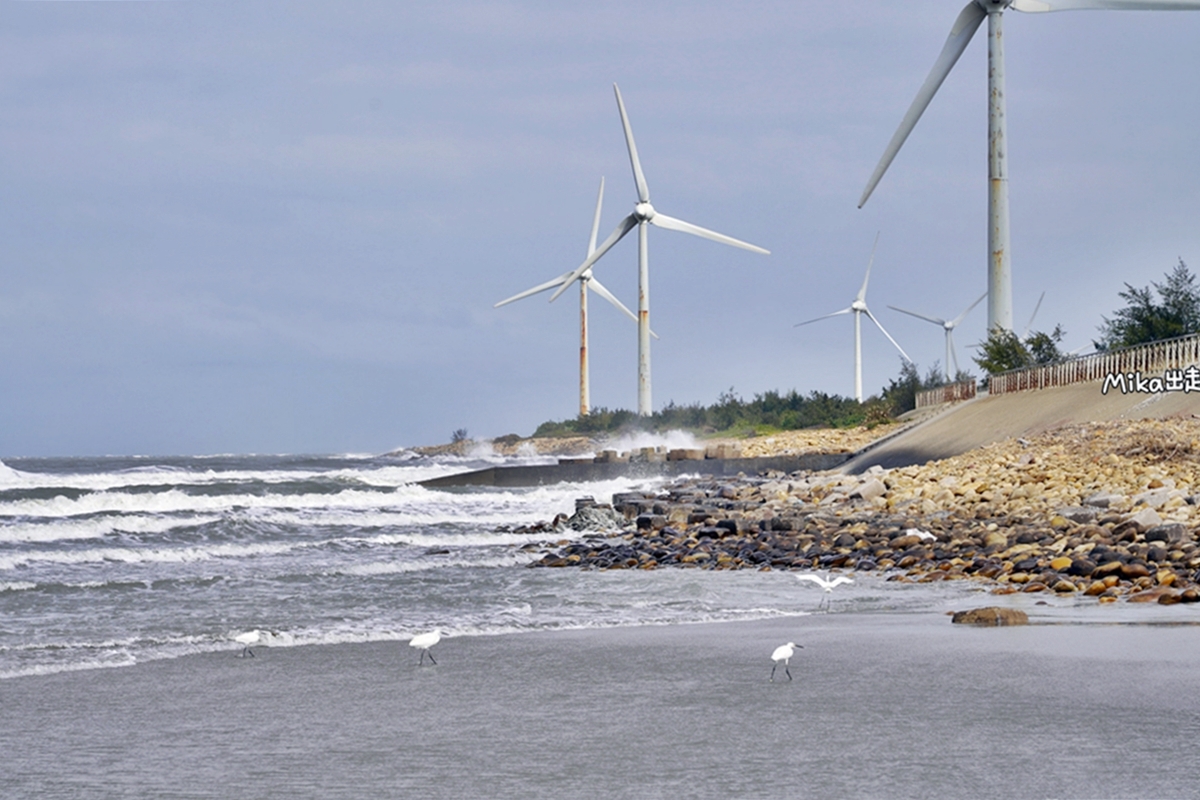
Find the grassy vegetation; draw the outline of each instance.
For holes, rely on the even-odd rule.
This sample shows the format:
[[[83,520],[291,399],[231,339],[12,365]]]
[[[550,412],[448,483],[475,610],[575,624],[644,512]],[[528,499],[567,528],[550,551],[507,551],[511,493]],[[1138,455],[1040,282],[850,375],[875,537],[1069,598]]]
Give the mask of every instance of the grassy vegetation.
[[[903,362],[899,375],[877,394],[860,403],[851,398],[814,391],[805,396],[792,389],[785,393],[770,391],[754,395],[752,400],[744,400],[731,388],[719,396],[717,402],[707,406],[699,403],[680,405],[672,402],[645,419],[626,409],[595,408],[589,415],[561,421],[544,422],[533,435],[539,437],[591,436],[638,431],[661,432],[671,430],[685,430],[704,435],[735,436],[765,435],[781,431],[809,428],[843,428],[884,423],[915,407],[915,396],[918,391],[942,385],[941,371],[936,363],[923,380],[914,364]]]

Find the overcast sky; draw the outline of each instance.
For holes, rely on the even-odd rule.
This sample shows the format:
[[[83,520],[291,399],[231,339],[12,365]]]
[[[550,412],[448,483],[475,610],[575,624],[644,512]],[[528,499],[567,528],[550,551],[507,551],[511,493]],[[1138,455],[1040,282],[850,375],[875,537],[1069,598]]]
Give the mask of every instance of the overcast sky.
[[[632,209],[635,193],[611,84],[620,83],[656,209],[771,249],[765,257],[670,231],[650,230],[654,404],[710,402],[731,386],[744,397],[772,389],[853,394],[852,319],[844,316],[796,329],[794,323],[848,306],[859,286],[876,232],[881,234],[867,303],[924,370],[944,357],[941,330],[887,309],[889,303],[938,316],[953,317],[986,289],[986,29],[981,29],[864,210],[855,208],[867,178],[946,39],[962,0],[740,3],[720,2],[35,2],[3,4],[0,33],[0,456],[375,451],[444,441],[459,427],[480,438],[518,432],[577,413],[578,294],[547,304],[545,294],[496,310],[493,303],[577,266],[584,255],[598,180],[608,179],[601,237]],[[1079,12],[1035,15],[1005,14],[1014,315],[1020,329],[1045,290],[1035,329],[1064,325],[1067,350],[1089,343],[1123,286],[1159,280],[1180,258],[1200,268],[1200,47],[1200,12]],[[604,303],[593,300],[593,404],[636,408],[636,326]],[[599,263],[595,274],[630,307],[636,307],[636,236],[628,236]],[[864,388],[875,393],[899,372],[899,355],[874,328],[864,328]],[[983,336],[986,303],[959,328],[960,361]]]

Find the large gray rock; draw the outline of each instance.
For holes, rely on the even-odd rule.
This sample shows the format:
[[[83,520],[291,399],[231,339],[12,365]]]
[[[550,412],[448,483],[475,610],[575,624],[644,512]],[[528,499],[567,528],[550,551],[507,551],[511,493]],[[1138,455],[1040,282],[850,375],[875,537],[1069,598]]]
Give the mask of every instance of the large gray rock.
[[[866,500],[870,500],[884,496],[887,492],[886,486],[877,478],[870,478],[857,487],[851,494],[851,498],[857,496]]]
[[[566,525],[574,531],[611,531],[624,529],[628,524],[624,515],[614,510],[611,506],[602,505],[586,506],[580,509],[566,521]]]
[[[1151,542],[1180,543],[1189,538],[1187,529],[1182,523],[1164,523],[1153,527],[1145,531],[1144,537],[1147,542]]]
[[[1127,517],[1117,528],[1122,529],[1129,527],[1135,527],[1138,532],[1143,532],[1148,530],[1163,523],[1163,521],[1159,514],[1152,508],[1145,508]]]
[[[1057,509],[1056,514],[1078,524],[1091,524],[1097,519],[1098,515],[1096,508],[1091,508],[1076,506],[1070,506]]]

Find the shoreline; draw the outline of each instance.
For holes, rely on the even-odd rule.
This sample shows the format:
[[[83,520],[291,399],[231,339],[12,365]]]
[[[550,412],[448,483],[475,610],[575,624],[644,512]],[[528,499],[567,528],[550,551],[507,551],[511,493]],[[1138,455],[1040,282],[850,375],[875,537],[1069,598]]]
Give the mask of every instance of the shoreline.
[[[1075,424],[1026,439],[1008,440],[924,465],[886,470],[876,467],[861,475],[802,473],[677,480],[652,493],[615,495],[607,526],[627,529],[603,541],[574,543],[548,551],[535,566],[613,569],[701,568],[716,569],[847,569],[887,575],[894,581],[974,580],[987,582],[996,594],[1046,592],[1095,596],[1101,602],[1200,602],[1200,508],[1200,422],[1196,418]]]
[[[629,627],[450,638],[438,645],[438,666],[417,667],[415,653],[401,641],[263,649],[255,660],[214,653],[89,674],[72,673],[4,684],[6,702],[0,708],[0,746],[6,751],[5,784],[18,797],[228,796],[231,782],[261,796],[322,797],[390,796],[413,790],[432,797],[777,796],[802,789],[818,796],[1187,796],[1188,770],[1144,769],[1189,751],[1195,716],[1177,703],[1199,690],[1200,629],[1152,625],[1044,625],[988,630],[952,625],[941,610],[919,612],[831,614],[744,622]],[[794,680],[769,680],[772,649],[786,640],[804,645],[790,664]],[[1073,769],[1063,771],[1058,755],[1071,754]]]

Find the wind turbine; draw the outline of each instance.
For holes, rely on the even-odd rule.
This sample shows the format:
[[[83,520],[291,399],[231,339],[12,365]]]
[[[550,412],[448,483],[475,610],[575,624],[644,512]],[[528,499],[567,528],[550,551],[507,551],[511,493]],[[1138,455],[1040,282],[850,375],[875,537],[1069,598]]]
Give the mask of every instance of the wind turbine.
[[[953,343],[953,329],[959,325],[969,313],[976,306],[986,297],[986,292],[952,320],[948,321],[943,319],[929,316],[890,305],[888,307],[905,314],[925,320],[941,326],[945,332],[945,343],[946,353],[944,362],[946,379],[947,383],[952,382],[959,369]],[[951,363],[953,359],[954,374],[951,373]]]
[[[765,254],[770,251],[745,242],[657,212],[650,202],[650,193],[642,169],[630,125],[619,89],[614,83],[614,89],[630,158],[638,199],[633,212],[622,220],[609,236],[563,283],[551,297],[551,302],[564,292],[570,282],[577,279],[634,227],[638,228],[639,293],[638,330],[638,412],[642,417],[652,414],[650,364],[649,281],[648,252],[648,225],[688,233],[722,243]]]
[[[600,283],[593,274],[590,266],[576,277],[574,272],[568,272],[558,277],[495,304],[496,308],[553,288],[569,286],[572,280],[578,280],[580,287],[580,416],[586,416],[590,411],[590,397],[588,351],[588,312],[587,293],[589,289],[610,302],[635,322],[639,319]],[[589,257],[595,252],[604,191],[604,180],[602,177],[600,184],[587,252]],[[651,330],[651,335],[658,337]]]
[[[988,288],[988,332],[1001,328],[1009,331],[1013,330],[1007,172],[1003,39],[1002,30],[1003,12],[1010,7],[1018,11],[1034,13],[1067,10],[1105,9],[1112,10],[1200,10],[1200,0],[970,0],[960,13],[938,58],[892,138],[865,189],[858,208],[864,205],[933,97],[967,46],[985,17],[988,21],[989,165]]]
[[[912,364],[912,361],[896,341],[883,327],[870,311],[865,302],[865,297],[878,239],[877,234],[862,286],[851,305],[847,308],[796,324],[794,327],[798,327],[831,317],[850,313],[854,313],[855,359],[855,398],[858,402],[862,403],[861,317],[864,313],[870,318],[893,345],[897,348],[904,359]]]
[[[1028,337],[1034,321],[1039,310],[1046,293],[1044,290],[1038,300],[1026,326],[1021,336],[1022,339]]]

